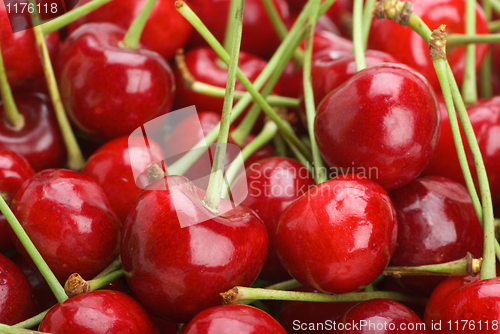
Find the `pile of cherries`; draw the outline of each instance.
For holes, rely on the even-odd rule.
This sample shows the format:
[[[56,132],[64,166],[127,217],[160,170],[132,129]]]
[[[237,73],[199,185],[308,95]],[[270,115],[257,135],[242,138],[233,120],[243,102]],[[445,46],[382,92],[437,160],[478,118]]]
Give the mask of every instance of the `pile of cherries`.
[[[177,9],[188,5],[221,44],[225,38],[231,0],[157,0],[148,16],[138,45],[128,45],[130,27],[150,0],[100,0],[104,4],[45,37],[62,103],[72,127],[61,130],[51,99],[54,87],[45,83],[44,68],[33,29],[12,33],[6,6],[0,3],[0,45],[6,77],[18,112],[24,116],[24,125],[15,129],[9,122],[7,96],[2,92],[0,134],[0,194],[15,216],[0,215],[0,323],[10,325],[8,333],[17,333],[15,325],[46,333],[233,333],[390,333],[395,332],[500,333],[500,281],[496,278],[483,279],[462,273],[440,275],[440,267],[467,257],[482,258],[484,234],[464,180],[440,86],[425,40],[412,30],[387,20],[373,18],[365,54],[366,68],[360,70],[352,50],[353,0],[336,0],[315,25],[310,77],[315,109],[314,132],[309,134],[303,80],[304,43],[300,45],[272,90],[274,98],[289,103],[274,109],[308,149],[320,151],[323,166],[316,165],[278,132],[271,142],[260,139],[271,119],[239,117],[230,128],[228,141],[246,152],[251,142],[259,145],[245,160],[246,173],[232,180],[231,193],[249,193],[240,206],[221,198],[219,215],[206,205],[208,178],[195,186],[191,181],[211,173],[199,158],[186,168],[182,176],[167,172],[182,155],[167,158],[166,149],[188,152],[220,123],[224,96],[195,89],[195,82],[210,85],[213,92],[226,86],[228,67]],[[245,0],[239,69],[252,83],[262,74],[281,42],[264,4],[270,5],[288,30],[298,18],[308,0]],[[494,205],[500,205],[500,97],[493,96],[466,107],[484,160]],[[432,30],[445,23],[448,33],[464,34],[466,19],[466,0],[414,0],[413,10]],[[40,259],[31,259],[20,236],[9,226],[16,219],[61,285],[75,272],[88,282],[91,291],[68,298],[53,293],[40,270]],[[194,104],[197,116],[187,118],[165,138],[154,140],[131,134],[160,116]],[[81,170],[68,170],[67,131],[74,132],[87,161]],[[459,86],[464,82],[465,46],[449,47],[447,59]],[[477,44],[475,51],[476,71],[481,67],[489,50],[498,53],[500,44]],[[489,22],[480,5],[476,4],[476,34],[490,34]],[[492,92],[500,94],[500,57],[492,57]],[[271,287],[257,291],[261,297],[238,299],[238,287]],[[353,297],[330,303],[316,302],[325,294]],[[430,265],[424,275],[409,274],[409,267]],[[153,162],[160,166],[160,177],[147,179]],[[285,298],[273,298],[276,290],[294,290]],[[224,305],[224,292],[235,294],[232,305]],[[475,176],[475,163],[467,146],[468,163]],[[387,267],[399,267],[397,276],[388,275]],[[244,85],[237,79],[236,91],[245,91]],[[80,0],[75,11],[92,1]],[[212,161],[216,152],[203,148]],[[112,282],[98,283],[113,274]],[[235,159],[229,151],[225,159]]]

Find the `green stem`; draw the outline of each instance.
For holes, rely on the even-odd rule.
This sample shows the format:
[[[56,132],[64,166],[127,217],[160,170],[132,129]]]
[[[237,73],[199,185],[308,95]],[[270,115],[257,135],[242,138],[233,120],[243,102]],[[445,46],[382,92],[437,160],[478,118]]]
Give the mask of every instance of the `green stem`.
[[[41,25],[42,31],[45,36],[53,32],[55,32],[86,15],[106,4],[113,0],[94,0],[90,2],[78,7],[50,21]]]
[[[95,278],[92,280],[88,281],[88,282],[90,286],[90,290],[93,291],[97,290],[111,283],[117,279],[122,277],[125,275],[125,271],[123,269],[119,269],[106,275],[99,278]]]
[[[396,266],[388,267],[383,271],[383,275],[387,276],[420,275],[446,276],[459,275],[468,275],[475,276],[480,270],[482,263],[482,259],[473,259],[470,254],[467,256],[458,260],[445,263],[408,267],[409,266],[394,267]]]
[[[319,5],[319,0],[312,0],[312,13],[311,18],[308,23],[308,32],[306,36],[305,49],[305,56],[303,68],[303,77],[304,99],[307,117],[308,129],[310,137],[313,158],[314,166],[314,177],[317,185],[326,181],[327,177],[320,152],[316,142],[314,127],[314,122],[316,115],[314,96],[311,80],[312,54],[313,54],[313,42],[315,25],[318,18],[317,13]]]
[[[500,43],[500,34],[487,34],[477,35],[455,34],[450,34],[447,38],[447,43],[448,47],[455,47],[472,44],[485,44]]]
[[[135,19],[129,28],[124,38],[120,43],[120,47],[133,50],[138,50],[140,40],[145,26],[151,12],[157,0],[147,0],[138,16]]]
[[[356,68],[358,72],[366,68],[366,63],[364,54],[365,46],[363,42],[363,26],[362,28],[363,20],[363,0],[354,0],[353,11],[353,50],[355,58]]]
[[[12,92],[8,81],[3,59],[0,47],[0,89],[3,105],[5,120],[12,129],[16,131],[21,130],[25,124],[25,120],[23,115],[19,111],[16,106]]]
[[[495,20],[497,21],[492,21],[488,23],[488,27],[490,31],[496,31],[500,30],[500,20]]]
[[[491,50],[488,50],[484,60],[481,66],[480,72],[481,74],[481,97],[484,99],[488,99],[493,96],[492,81],[492,77],[491,73],[492,69]],[[491,4],[490,0],[482,0],[482,7],[486,17],[487,21],[491,23],[492,11]]]
[[[63,288],[42,257],[31,240],[30,239],[19,222],[10,209],[4,200],[2,196],[0,196],[0,210],[7,220],[14,232],[44,278],[54,294],[59,303],[67,299],[66,295]]]
[[[33,317],[16,324],[13,327],[29,329],[39,325],[43,319],[50,310],[52,308],[48,308],[50,309],[44,311]]]
[[[373,9],[374,5],[377,0],[366,0],[363,15],[363,30],[362,28],[363,38],[362,40],[363,44],[363,50],[366,50],[371,26],[373,18]]]
[[[285,142],[282,136],[278,133],[273,139],[273,144],[276,154],[276,156],[281,157],[286,157],[287,155],[286,143]]]
[[[226,28],[224,41],[223,42],[223,46],[225,50],[229,53],[231,49],[231,44],[233,39],[233,35],[235,24],[236,12],[238,4],[238,0],[230,0],[230,5],[228,13]]]
[[[222,294],[226,304],[233,304],[248,300],[281,300],[298,301],[321,302],[348,302],[363,301],[380,298],[403,302],[410,302],[423,305],[427,304],[427,298],[423,297],[410,295],[397,292],[387,292],[383,291],[367,292],[358,292],[335,295],[309,292],[285,291],[255,288],[241,287],[236,287]]]
[[[500,1],[498,0],[489,0],[488,6],[498,14],[500,14]],[[491,17],[490,18],[491,20]]]
[[[226,93],[223,106],[220,129],[210,178],[204,201],[205,205],[210,209],[217,212],[221,197],[224,180],[224,164],[230,125],[231,112],[233,104],[233,93],[235,89],[236,75],[238,68],[238,61],[240,49],[242,32],[242,23],[245,0],[239,0],[236,14],[232,45],[231,50],[226,88]]]
[[[6,325],[4,324],[0,324],[0,333],[9,334],[39,334],[37,333],[45,334],[49,334],[45,332],[34,331],[22,328],[15,327]]]
[[[120,256],[115,260],[106,268],[100,273],[96,276],[95,275],[94,280],[98,279],[118,270],[122,267],[121,258]]]
[[[286,281],[277,283],[266,287],[263,289],[274,290],[280,290],[285,291],[292,290],[296,288],[300,287],[303,285],[301,283],[294,279],[293,279]],[[257,301],[258,300],[253,299],[250,299],[246,300],[242,300],[237,303],[247,305],[251,304]]]
[[[465,104],[472,105],[477,103],[477,93],[476,70],[476,45],[472,43],[466,46],[465,64],[464,71],[464,77],[462,87],[462,96]],[[467,36],[474,36],[476,32],[476,8],[475,10],[476,0],[466,0],[466,26],[465,30]]]
[[[67,164],[70,169],[74,170],[78,170],[82,169],[85,163],[85,160],[76,139],[64,109],[51,62],[43,34],[40,25],[33,28],[37,42],[41,55],[45,76],[59,127],[66,147],[68,158]]]

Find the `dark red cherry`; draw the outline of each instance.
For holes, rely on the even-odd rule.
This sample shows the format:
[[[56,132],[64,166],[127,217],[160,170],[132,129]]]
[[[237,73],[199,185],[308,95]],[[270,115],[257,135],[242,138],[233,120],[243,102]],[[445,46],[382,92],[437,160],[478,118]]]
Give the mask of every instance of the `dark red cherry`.
[[[101,188],[89,177],[72,171],[60,169],[49,169],[38,173],[24,183],[12,203],[12,210],[20,222],[22,226],[49,266],[59,280],[65,281],[69,275],[76,272],[86,279],[91,279],[109,265],[118,256],[121,231],[122,226],[116,215],[111,208],[109,202]],[[12,238],[16,247],[27,259],[27,254],[17,238]]]
[[[25,320],[35,315],[36,309],[36,304],[33,295],[33,291],[28,280],[19,267],[18,267],[4,255],[0,254],[0,323],[12,325]]]
[[[287,334],[285,330],[273,317],[261,310],[251,306],[243,305],[228,305],[209,308],[200,313],[189,322],[182,334],[208,334],[212,333],[225,334],[262,334],[266,333],[281,334]]]
[[[476,257],[481,257],[483,250],[483,231],[475,213],[470,197],[466,188],[455,181],[442,177],[425,177],[416,179],[405,186],[389,193],[398,217],[398,239],[396,248],[390,262],[391,266],[416,266],[442,263],[457,260],[466,256],[468,251]],[[437,284],[442,281],[443,277],[401,277],[400,281],[406,287],[419,294],[430,294]]]
[[[246,170],[245,177],[239,177],[235,182],[232,188],[233,192],[243,191],[246,187],[248,190],[248,194],[242,205],[254,210],[264,222],[269,236],[269,246],[267,258],[259,278],[272,281],[281,281],[289,279],[289,275],[282,266],[278,258],[275,248],[274,237],[280,216],[291,203],[309,190],[309,188],[315,185],[314,179],[307,169],[303,165],[296,161],[288,158],[274,157],[258,161],[250,165]]]
[[[348,38],[352,38],[352,18],[353,4],[353,0],[336,0],[332,5],[326,13],[332,20],[339,29],[343,36]]]
[[[0,196],[3,196],[8,206],[9,205],[24,181],[33,176],[35,172],[27,160],[22,156],[12,151],[5,149],[0,149]],[[4,252],[13,247],[13,245],[9,235],[9,225],[3,214],[0,214],[0,253]]]
[[[277,229],[275,243],[280,260],[289,273],[301,283],[323,292],[336,293],[345,293],[360,290],[379,276],[388,264],[396,243],[397,231],[396,213],[388,195],[382,187],[375,182],[357,175],[346,174],[317,185],[293,202],[281,216]]]
[[[58,59],[59,71],[58,80],[62,99],[69,117],[77,129],[93,139],[108,140],[128,135],[143,124],[170,111],[172,106],[175,87],[173,75],[169,65],[159,54],[145,49],[133,50],[121,48],[118,45],[125,35],[125,30],[108,23],[89,23],[76,30],[67,38],[60,51]]]
[[[131,334],[135,333],[148,334],[157,334],[158,331],[147,313],[138,302],[126,294],[115,291],[106,290],[84,293],[71,298],[57,305],[49,311],[40,324],[39,331],[50,333],[101,334]]]
[[[242,206],[233,207],[231,202],[222,199],[219,209],[223,214],[216,216],[201,203],[204,193],[198,189],[186,178],[179,176],[168,176],[149,185],[138,197],[124,225],[121,257],[127,280],[134,293],[147,310],[154,315],[175,322],[186,322],[203,310],[212,306],[221,305],[222,299],[219,294],[239,285],[248,286],[255,280],[263,265],[266,256],[268,240],[264,224],[253,211]]]
[[[274,28],[264,7],[261,0],[246,0],[245,4],[243,20],[243,29],[241,45],[241,50],[265,58],[270,58],[279,45],[281,40],[276,33]],[[222,43],[224,39],[226,28],[230,0],[188,0],[188,4],[217,39]],[[283,21],[287,22],[289,18],[289,10],[288,5],[285,0],[272,0],[272,1]],[[207,44],[198,33],[193,33],[189,43],[190,47],[198,47]]]
[[[66,149],[54,112],[51,101],[47,96],[40,94],[21,94],[14,97],[18,109],[25,119],[25,125],[21,130],[15,131],[10,128],[5,122],[0,122],[0,148],[8,149],[24,156],[29,162],[35,171],[39,171],[48,168],[63,167],[66,161]],[[3,106],[3,102],[0,101],[0,118],[4,116]]]
[[[431,158],[439,138],[440,128],[440,119],[439,108],[435,94],[423,76],[403,65],[384,63],[368,67],[357,74],[326,96],[318,107],[315,123],[315,135],[320,152],[327,162],[335,167],[336,172],[361,174],[375,180],[388,190],[395,189],[408,183],[421,173]]]
[[[374,299],[359,303],[348,311],[344,316],[341,322],[337,324],[337,331],[332,330],[332,333],[357,333],[361,334],[378,333],[382,334],[387,333],[402,333],[423,334],[427,334],[426,326],[422,321],[414,312],[404,305],[395,301],[383,299]]]
[[[146,24],[141,38],[141,42],[145,47],[162,55],[167,60],[173,58],[178,48],[182,48],[187,42],[192,30],[192,26],[176,10],[174,4],[175,0],[159,0],[154,6]],[[109,22],[117,25],[127,30],[138,15],[146,2],[146,0],[114,0],[109,3],[90,13],[69,25],[69,31],[72,32],[85,23]],[[92,0],[79,0],[79,7],[91,1]]]
[[[399,61],[410,66],[425,76],[436,91],[440,90],[439,82],[429,55],[428,46],[424,39],[407,27],[402,26],[390,20],[380,20],[374,19],[372,24],[368,43],[369,48],[376,49],[389,53]],[[433,30],[442,24],[446,24],[446,30],[450,33],[465,33],[465,0],[420,0],[412,3],[414,12]],[[465,47],[455,47],[447,50],[447,58],[459,86],[462,84],[465,59]],[[481,8],[477,4],[476,9],[476,34],[489,34],[488,23]],[[476,68],[478,69],[484,58],[488,49],[487,44],[478,44],[476,48]]]
[[[159,164],[163,159],[163,153],[161,147],[152,140],[148,140],[149,150],[141,148],[144,143],[144,138],[140,137],[120,137],[105,144],[98,149],[88,160],[81,173],[94,179],[104,191],[113,209],[117,214],[121,221],[125,220],[135,199],[146,185],[149,183],[147,179],[147,171],[153,161]],[[140,179],[135,179],[134,175],[141,175]]]

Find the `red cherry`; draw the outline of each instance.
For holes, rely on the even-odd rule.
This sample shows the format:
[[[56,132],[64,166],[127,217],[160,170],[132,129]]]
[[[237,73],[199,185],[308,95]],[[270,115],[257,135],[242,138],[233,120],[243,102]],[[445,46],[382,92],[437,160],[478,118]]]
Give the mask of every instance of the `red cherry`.
[[[134,299],[127,295],[116,291],[103,290],[85,293],[71,298],[57,305],[49,311],[40,324],[39,331],[50,333],[98,334],[114,334],[123,333],[131,334],[135,333],[148,334],[156,334],[158,331],[146,311]]]
[[[275,243],[280,260],[289,273],[301,283],[323,292],[334,293],[345,293],[360,290],[380,275],[387,265],[394,250],[397,234],[396,214],[388,195],[382,187],[375,182],[356,175],[348,174],[339,176],[316,186],[300,197],[289,206],[281,216],[277,229]]]
[[[143,124],[170,111],[172,106],[175,87],[172,71],[166,61],[157,53],[145,49],[133,50],[120,48],[118,45],[125,35],[125,31],[114,25],[106,23],[90,23],[81,27],[71,34],[61,48],[59,56],[59,73],[58,80],[62,98],[70,119],[79,130],[90,137],[103,140],[108,140],[128,135]]]
[[[342,320],[342,324],[337,324],[337,330],[330,333],[357,333],[361,334],[378,333],[400,333],[425,334],[427,333],[425,324],[422,321],[415,313],[403,304],[391,300],[379,299],[374,299],[359,303],[348,311],[344,316]]]
[[[483,250],[483,231],[475,213],[470,197],[466,188],[457,182],[441,177],[428,177],[424,178],[418,178],[405,186],[389,193],[398,217],[398,239],[396,248],[390,262],[391,266],[416,266],[442,263],[457,260],[466,256],[467,252],[471,252],[475,257],[481,257]],[[408,288],[420,294],[429,294],[444,277],[401,277],[400,281]]]
[[[35,171],[38,171],[49,168],[62,167],[66,161],[66,148],[50,100],[47,96],[40,94],[21,94],[14,97],[18,109],[25,119],[25,125],[20,131],[14,131],[3,122],[0,123],[0,148],[9,149],[24,156],[29,162]],[[3,108],[3,102],[0,101],[0,116],[3,118],[4,113]]]
[[[62,281],[66,280],[70,274],[77,272],[86,279],[91,279],[109,265],[118,255],[121,230],[121,224],[113,211],[103,191],[91,178],[72,171],[59,169],[49,169],[38,173],[24,183],[12,203],[12,210],[28,235],[57,278]],[[18,251],[28,258],[27,254],[20,242],[12,233],[11,236]]]
[[[12,151],[5,149],[0,149],[0,192],[4,192],[7,196],[6,201],[7,205],[10,205],[11,201],[15,196],[24,181],[33,176],[35,172],[27,160],[22,156]],[[9,235],[9,225],[3,214],[0,214],[0,253],[4,252],[13,247],[13,245]]]
[[[349,80],[326,96],[318,107],[315,123],[315,134],[320,152],[327,162],[332,165],[337,173],[359,173],[376,180],[387,190],[398,188],[408,183],[421,173],[431,158],[439,138],[439,111],[435,94],[423,76],[403,65],[383,63],[369,67],[359,72]]]
[[[283,281],[290,277],[279,261],[275,248],[274,236],[281,215],[290,204],[309,190],[309,188],[315,185],[313,177],[303,165],[296,161],[288,158],[274,157],[258,161],[252,164],[247,168],[245,177],[241,177],[236,180],[232,188],[233,192],[243,191],[246,187],[248,190],[248,196],[241,204],[255,211],[263,221],[266,226],[269,237],[269,247],[266,261],[260,275],[262,279],[274,281]]]
[[[183,48],[189,37],[193,27],[176,10],[174,4],[175,0],[158,0],[150,14],[141,37],[141,42],[145,47],[162,55],[167,60],[173,58],[178,48]],[[71,33],[85,23],[98,23],[107,22],[115,24],[124,29],[128,29],[134,20],[138,16],[147,0],[114,0],[107,4],[81,18],[69,25],[69,32]],[[90,2],[92,0],[79,0],[78,7]]]
[[[254,212],[242,206],[234,207],[228,201],[222,200],[219,208],[224,214],[216,216],[201,203],[204,193],[195,189],[191,182],[180,176],[168,176],[149,185],[138,197],[124,225],[121,255],[123,265],[129,285],[141,303],[153,315],[175,322],[187,322],[203,309],[222,304],[222,299],[219,294],[239,285],[248,286],[254,281],[261,269],[266,256],[268,240],[264,225]]]
[[[261,0],[246,0],[244,10],[241,47],[241,50],[265,58],[270,58],[279,45],[281,41],[276,32],[263,5]],[[188,4],[198,16],[219,42],[223,42],[225,34],[230,0],[189,0]],[[283,21],[287,22],[289,18],[289,10],[288,5],[285,0],[272,0],[272,1]],[[198,33],[193,33],[189,43],[190,47],[197,47],[206,45],[206,43]]]
[[[12,325],[25,320],[35,315],[36,309],[36,304],[33,298],[33,291],[28,280],[21,270],[10,260],[5,256],[0,253],[0,283],[1,287],[0,292],[0,323],[10,325]]]
[[[208,334],[212,333],[225,334],[262,334],[266,333],[283,334],[287,333],[283,327],[271,316],[263,311],[251,306],[243,305],[228,305],[209,308],[200,313],[189,322],[184,330],[183,334]]]
[[[425,76],[436,91],[440,91],[440,85],[430,57],[427,43],[417,33],[390,20],[380,20],[374,19],[371,28],[368,44],[370,48],[384,51],[392,55],[399,61],[410,66]],[[433,29],[445,23],[447,32],[460,33],[465,33],[465,0],[420,0],[413,2],[413,12],[419,16],[427,25]],[[462,84],[465,59],[465,47],[457,47],[452,49],[448,49],[447,58],[459,86]],[[481,8],[476,4],[476,34],[489,34],[488,23]],[[488,49],[487,44],[478,44],[476,48],[476,69],[478,69],[484,58]]]
[[[121,137],[107,143],[102,146],[90,157],[81,173],[94,179],[104,191],[113,209],[117,214],[121,221],[125,221],[135,199],[148,183],[146,172],[152,163],[150,153],[154,162],[159,163],[163,160],[163,155],[161,147],[152,140],[148,140],[150,149],[149,152],[140,148],[144,141],[143,137]],[[136,181],[134,177],[134,170],[137,175],[141,174],[141,178]]]
[[[353,0],[336,0],[332,5],[326,13],[332,20],[337,26],[344,37],[351,38],[352,36],[352,18],[353,4]]]

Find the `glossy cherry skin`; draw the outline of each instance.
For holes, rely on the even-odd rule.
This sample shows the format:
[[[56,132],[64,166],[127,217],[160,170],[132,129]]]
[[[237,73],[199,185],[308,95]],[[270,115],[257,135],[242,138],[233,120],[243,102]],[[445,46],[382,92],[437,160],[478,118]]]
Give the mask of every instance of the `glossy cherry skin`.
[[[10,325],[12,325],[25,320],[35,315],[36,309],[36,304],[33,295],[33,291],[28,280],[19,267],[18,267],[4,255],[0,254],[0,281],[1,285],[0,294],[0,323]]]
[[[265,58],[270,58],[279,45],[281,41],[276,32],[261,1],[259,0],[247,0],[245,3],[243,19],[241,50]],[[230,0],[189,0],[187,3],[211,32],[219,42],[223,42],[225,34]],[[290,15],[288,5],[285,0],[271,0],[284,22],[288,21]],[[196,32],[191,35],[189,45],[192,47],[198,47],[207,44],[201,36]]]
[[[76,272],[86,279],[91,279],[109,265],[119,255],[119,246],[122,226],[116,215],[111,208],[109,202],[101,188],[89,177],[72,171],[61,169],[49,169],[38,173],[24,183],[12,203],[12,210],[28,235],[58,279],[65,282],[69,275]],[[13,238],[16,249],[28,259],[27,253],[17,238]]]
[[[256,279],[266,258],[268,239],[264,224],[253,211],[242,206],[232,208],[232,204],[222,199],[219,208],[224,214],[215,217],[201,202],[204,194],[185,178],[180,176],[169,176],[151,183],[138,197],[124,225],[121,256],[126,278],[131,288],[143,306],[153,315],[175,322],[187,322],[199,312],[209,307],[222,304],[222,300],[219,294],[239,285],[249,286]]]
[[[340,302],[324,303],[316,302],[294,301],[284,301],[281,307],[278,319],[288,333],[296,333],[326,334],[330,333],[329,326],[324,324],[336,322],[352,307],[358,302]],[[319,292],[315,290],[307,287],[302,287],[294,290],[305,292]],[[318,326],[319,323],[322,323],[322,327]]]
[[[375,180],[387,190],[395,189],[408,183],[421,173],[431,158],[439,138],[440,128],[440,115],[436,96],[423,76],[403,65],[383,63],[365,68],[325,97],[318,107],[315,123],[315,135],[319,149],[324,159],[343,173],[360,173]]]
[[[398,242],[390,263],[393,266],[415,266],[448,262],[464,258],[469,251],[474,257],[481,257],[483,250],[483,232],[476,215],[470,197],[466,188],[455,181],[442,177],[426,177],[418,178],[405,186],[389,193],[398,217]],[[400,281],[409,289],[420,294],[430,294],[437,284],[442,281],[443,277],[401,277]]]
[[[492,198],[494,203],[500,203],[500,173],[498,166],[500,163],[500,143],[498,140],[498,129],[500,125],[500,97],[497,96],[487,100],[481,101],[476,105],[468,107],[467,110],[471,124],[474,130],[483,159],[488,177]],[[447,112],[443,102],[440,97],[441,123],[441,134],[436,151],[422,175],[438,175],[447,177],[457,181],[465,185],[465,183],[458,159]],[[464,135],[462,133],[462,139],[473,178],[478,188],[477,177],[472,157]]]
[[[288,158],[276,157],[272,157],[252,163],[247,169],[245,177],[239,177],[234,183],[233,188],[233,192],[237,192],[247,187],[248,191],[248,196],[241,204],[255,211],[263,221],[266,226],[269,237],[269,247],[266,262],[259,277],[266,280],[275,281],[284,281],[290,277],[279,261],[274,244],[274,237],[280,216],[291,203],[309,190],[315,183],[313,178],[305,166],[294,160]]]
[[[428,46],[424,39],[407,27],[402,26],[390,20],[381,20],[373,19],[368,43],[369,48],[381,50],[391,54],[399,61],[410,66],[425,76],[436,91],[440,90],[439,82],[429,55]],[[413,12],[419,16],[432,30],[443,24],[445,24],[448,33],[465,33],[465,0],[420,0],[413,3]],[[459,86],[462,84],[465,58],[465,47],[458,47],[447,50],[447,59]],[[481,8],[477,4],[476,9],[476,34],[489,34],[487,21]],[[476,68],[478,69],[486,54],[488,46],[484,44],[478,44],[476,48]]]
[[[331,333],[357,333],[361,334],[378,333],[382,334],[387,333],[402,333],[423,334],[427,334],[426,326],[422,321],[414,312],[404,305],[395,301],[383,299],[374,299],[359,303],[348,311],[347,311],[342,320],[343,330],[332,331]],[[338,330],[341,325],[337,323]]]
[[[323,292],[334,293],[345,293],[359,290],[372,282],[386,267],[394,250],[397,234],[397,223],[395,210],[385,190],[375,182],[357,175],[348,174],[339,176],[314,187],[291,204],[281,216],[276,233],[275,245],[281,262],[293,277],[303,284]]]
[[[39,78],[43,76],[43,69],[37,46],[36,40],[32,29],[19,31],[13,34],[5,6],[0,6],[0,32],[1,50],[8,80],[11,87],[16,88],[20,87],[27,81]],[[58,32],[47,35],[45,38],[49,55],[53,58],[57,52],[60,42]],[[43,6],[43,2],[51,4],[47,1],[37,1]],[[12,7],[16,3],[9,1]],[[19,4],[23,1],[15,1]]]
[[[188,323],[183,334],[208,334],[212,333],[225,334],[272,334],[287,334],[285,330],[273,317],[261,310],[251,306],[234,304],[234,305],[219,306],[210,308],[201,312]]]
[[[7,195],[5,199],[7,205],[10,205],[11,201],[15,196],[22,184],[22,183],[35,174],[35,172],[27,160],[22,156],[13,151],[5,149],[0,149],[0,192],[3,192]],[[9,225],[3,214],[0,214],[0,253],[8,250],[13,247],[13,245],[9,235]]]
[[[57,305],[47,313],[40,325],[39,331],[50,333],[99,334],[130,333],[158,334],[158,331],[147,313],[138,302],[126,294],[115,291],[105,290],[85,293],[71,298]]]
[[[152,163],[150,154],[151,152],[154,162],[159,163],[163,160],[163,153],[161,147],[152,140],[148,140],[150,149],[149,152],[140,148],[144,140],[142,137],[120,137],[109,142],[100,147],[88,160],[81,173],[94,179],[104,191],[113,209],[119,217],[121,221],[125,220],[135,199],[148,183],[146,172]],[[136,181],[134,177],[134,170],[137,175],[141,174],[141,179]]]
[[[41,94],[31,94],[25,95],[15,95],[15,101],[18,109],[25,119],[25,125],[20,131],[14,131],[3,122],[0,123],[0,148],[12,150],[19,154],[23,155],[29,162],[35,171],[39,171],[47,168],[62,167],[66,160],[66,150],[51,103],[48,97]],[[4,118],[3,104],[0,100],[0,117]]]
[[[159,54],[145,49],[133,50],[121,48],[118,45],[125,35],[125,30],[109,23],[89,23],[79,28],[70,35],[62,46],[58,57],[59,67],[58,83],[61,90],[61,97],[69,117],[77,129],[93,139],[108,140],[127,135],[143,124],[170,111],[172,106],[175,88],[173,74],[168,64]]]
[[[192,30],[192,26],[176,10],[174,4],[175,0],[159,0],[153,8],[144,28],[141,38],[141,43],[147,48],[160,54],[167,60],[173,58],[178,48],[182,48],[187,42]],[[127,30],[138,15],[146,2],[146,0],[114,0],[107,4],[88,14],[69,25],[69,31],[72,32],[85,23],[109,22],[117,25]],[[91,1],[92,0],[79,0],[79,7]]]
[[[500,310],[498,306],[500,302],[500,278],[496,277],[466,284],[452,292],[446,297],[441,300],[439,308],[435,309],[436,314],[441,324],[441,328],[430,332],[449,333],[497,333],[500,328]],[[462,322],[467,319],[467,323]]]

